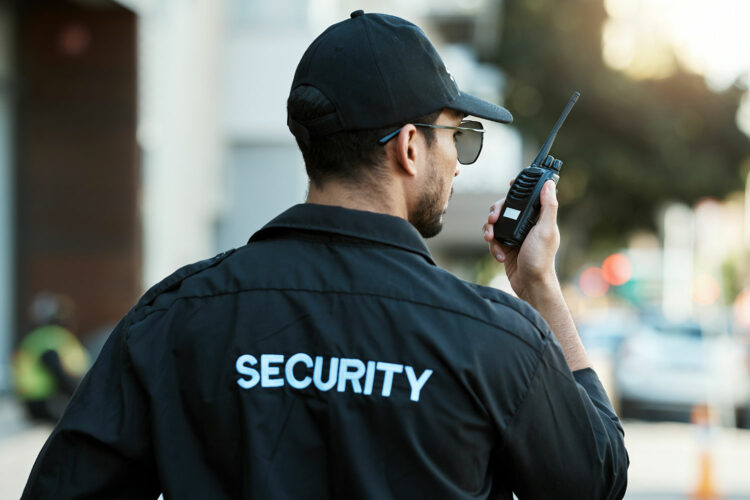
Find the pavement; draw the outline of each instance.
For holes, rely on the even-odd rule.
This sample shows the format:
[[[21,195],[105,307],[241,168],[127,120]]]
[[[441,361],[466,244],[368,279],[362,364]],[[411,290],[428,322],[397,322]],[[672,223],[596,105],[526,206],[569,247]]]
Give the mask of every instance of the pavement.
[[[747,468],[750,463],[750,431],[727,428],[708,429],[698,425],[679,423],[649,423],[634,421],[624,421],[625,439],[630,459],[628,491],[625,498],[630,500],[651,499],[655,500],[709,498],[750,499],[750,475]]]
[[[629,485],[625,500],[678,500],[702,498],[720,498],[728,500],[750,499],[750,474],[747,469],[750,462],[750,431],[722,428],[709,430],[692,424],[625,421],[626,443],[630,458]],[[25,420],[22,410],[11,397],[0,397],[0,498],[19,498],[34,461],[51,430],[51,426],[32,424]],[[696,496],[702,490],[704,497]]]
[[[52,429],[52,425],[45,425],[33,424],[26,419],[23,410],[11,396],[0,397],[0,498],[5,499],[19,498],[21,494],[35,459]]]

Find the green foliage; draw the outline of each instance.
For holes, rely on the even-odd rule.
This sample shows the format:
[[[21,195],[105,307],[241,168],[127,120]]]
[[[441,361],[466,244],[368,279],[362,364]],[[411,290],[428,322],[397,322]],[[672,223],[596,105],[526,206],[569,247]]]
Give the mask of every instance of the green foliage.
[[[485,253],[479,258],[471,260],[473,264],[470,275],[466,279],[478,284],[488,286],[493,279],[500,273],[504,273],[503,265],[498,263],[489,253]]]
[[[564,253],[562,265],[569,270],[577,264],[582,250],[596,246],[616,247],[623,244],[628,234],[637,229],[655,230],[657,211],[666,201],[680,201],[690,204],[705,196],[719,197],[744,188],[739,167],[750,152],[750,141],[737,129],[735,115],[744,89],[734,86],[721,93],[712,93],[701,76],[680,70],[666,79],[636,81],[606,66],[602,59],[601,36],[606,15],[602,0],[529,0],[504,2],[501,43],[497,52],[487,56],[505,71],[507,76],[506,105],[516,116],[515,126],[526,136],[542,143],[574,90],[580,90],[582,95],[560,133],[551,153],[564,161],[559,188],[561,226],[570,247],[577,250]]]

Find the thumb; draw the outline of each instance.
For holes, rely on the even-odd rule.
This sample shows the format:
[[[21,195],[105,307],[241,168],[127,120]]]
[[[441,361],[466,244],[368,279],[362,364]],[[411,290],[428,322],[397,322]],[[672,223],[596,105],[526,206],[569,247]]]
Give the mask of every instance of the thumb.
[[[556,195],[556,185],[553,180],[548,180],[543,187],[540,197],[541,205],[541,212],[538,222],[544,226],[549,227],[554,227],[556,223],[558,207],[558,203]]]

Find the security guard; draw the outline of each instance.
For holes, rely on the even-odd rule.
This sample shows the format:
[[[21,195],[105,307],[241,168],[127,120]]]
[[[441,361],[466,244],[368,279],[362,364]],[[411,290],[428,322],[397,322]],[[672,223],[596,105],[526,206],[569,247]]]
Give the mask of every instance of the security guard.
[[[29,418],[55,423],[59,419],[76,387],[90,365],[88,353],[75,335],[64,326],[71,321],[73,310],[72,301],[66,296],[49,292],[41,292],[35,296],[32,305],[32,320],[37,326],[23,338],[13,356],[12,368],[14,391],[16,395],[26,408]]]
[[[467,114],[507,124],[512,119],[509,111],[461,92],[422,30],[401,18],[357,11],[347,20],[331,26],[311,44],[299,63],[288,102],[288,123],[302,151],[311,182],[307,202],[283,212],[252,237],[248,245],[181,269],[149,291],[118,325],[35,464],[24,498],[155,498],[162,491],[166,498],[513,498],[620,498],[625,492],[627,460],[620,423],[587,360],[553,271],[558,240],[555,191],[548,185],[542,196],[542,216],[519,252],[491,243],[492,254],[505,263],[513,287],[524,302],[497,290],[467,283],[437,267],[422,239],[439,232],[458,164],[473,163],[482,148],[482,123],[462,120]],[[500,205],[496,203],[484,229],[487,242]]]

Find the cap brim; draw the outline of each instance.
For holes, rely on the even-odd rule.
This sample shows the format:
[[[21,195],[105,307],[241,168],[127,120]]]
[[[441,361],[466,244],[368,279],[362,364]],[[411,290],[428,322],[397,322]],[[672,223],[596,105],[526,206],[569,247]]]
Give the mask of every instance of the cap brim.
[[[482,118],[501,123],[513,123],[513,117],[507,109],[497,105],[478,98],[460,91],[458,96],[453,102],[446,106],[447,108],[462,112],[477,117]]]

